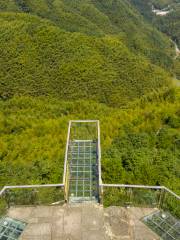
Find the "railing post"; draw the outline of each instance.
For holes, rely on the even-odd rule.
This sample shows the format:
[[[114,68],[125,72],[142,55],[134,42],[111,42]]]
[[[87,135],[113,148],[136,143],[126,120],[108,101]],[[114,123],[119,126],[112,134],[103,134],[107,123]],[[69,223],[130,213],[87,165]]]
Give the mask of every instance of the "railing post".
[[[5,190],[5,192],[3,193],[5,201],[7,204],[7,205],[9,209],[11,205],[10,202],[10,190]]]
[[[163,196],[164,194],[164,189],[162,189],[161,188],[160,193],[158,204],[158,208],[161,208]]]
[[[69,121],[68,131],[67,136],[66,149],[65,153],[64,168],[63,179],[63,183],[64,185],[66,180],[67,166],[68,156],[68,152],[70,137],[71,123],[73,121]]]
[[[68,186],[69,188],[68,184],[69,186],[68,179],[69,175],[67,174],[69,174],[68,163],[68,155],[69,145],[70,137],[71,127],[72,121],[69,121],[68,130],[67,136],[66,147],[65,155],[64,166],[63,180],[64,188],[64,199],[66,203],[68,200]]]
[[[68,182],[69,178],[69,166],[67,162],[66,171],[66,175],[64,187],[64,194],[65,202],[68,202],[68,198],[69,184],[69,180]]]
[[[166,197],[166,191],[163,187],[162,192],[162,196],[161,196],[159,208],[162,209],[164,208],[164,204]]]
[[[103,204],[103,186],[101,185],[99,185],[99,202],[102,206]]]
[[[32,192],[32,204],[34,205],[38,205],[38,195],[37,197],[38,190],[37,189],[33,189]]]
[[[97,135],[98,139],[97,144],[97,150],[98,166],[98,175],[99,191],[99,200],[100,204],[103,204],[103,187],[102,183],[101,170],[101,150],[100,135],[100,124],[98,119],[97,121]]]
[[[3,191],[0,195],[0,217],[4,215],[9,207],[8,206],[7,202],[5,198],[5,191]]]
[[[129,188],[129,204],[131,205],[133,202],[133,195],[134,193],[132,188]]]

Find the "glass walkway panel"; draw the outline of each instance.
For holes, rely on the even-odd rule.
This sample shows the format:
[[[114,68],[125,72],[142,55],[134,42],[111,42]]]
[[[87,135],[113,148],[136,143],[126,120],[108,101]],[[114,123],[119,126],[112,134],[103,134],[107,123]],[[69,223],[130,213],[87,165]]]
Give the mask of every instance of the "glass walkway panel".
[[[97,179],[98,173],[97,162],[96,145],[96,141],[89,140],[83,141],[76,140],[71,142],[70,149],[69,158],[70,156],[70,161],[69,168],[70,166],[69,193],[69,198],[70,202],[79,201],[77,202],[88,201],[93,201],[97,199],[98,197],[98,188],[97,183],[98,183]]]
[[[180,221],[167,212],[158,211],[154,213],[153,213],[150,215],[145,217],[143,221],[155,232],[164,240],[180,240]]]
[[[26,226],[26,223],[18,220],[12,219],[8,217],[5,217],[0,219],[0,239],[3,240],[15,240],[19,239],[20,236]]]
[[[99,158],[98,139],[97,122],[78,122],[72,123],[70,128],[68,140],[67,159],[68,165],[67,163],[68,172],[67,177],[68,175],[68,199],[70,203],[93,202],[98,202],[99,198]]]

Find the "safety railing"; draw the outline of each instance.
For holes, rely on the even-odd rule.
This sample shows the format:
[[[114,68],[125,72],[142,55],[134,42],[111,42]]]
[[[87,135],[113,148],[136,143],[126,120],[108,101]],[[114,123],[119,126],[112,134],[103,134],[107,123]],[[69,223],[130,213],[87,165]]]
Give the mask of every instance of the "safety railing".
[[[161,209],[166,210],[164,211],[169,211],[171,214],[179,218],[180,218],[180,196],[178,196],[172,192],[172,191],[165,187],[164,187],[162,200],[161,201]]]
[[[97,139],[97,151],[98,177],[99,195],[100,201],[105,207],[110,206],[126,206],[149,207],[157,207],[164,210],[168,211],[174,215],[180,218],[180,196],[179,196],[167,188],[163,186],[152,186],[138,185],[116,184],[103,184],[101,178],[101,158],[100,135],[100,128],[98,120],[74,120],[69,122],[69,126],[68,130],[65,156],[64,167],[63,184],[30,185],[14,186],[7,186],[3,187],[0,191],[0,216],[6,213],[7,209],[11,206],[22,205],[47,205],[60,204],[68,200],[69,182],[68,184],[69,176],[68,155],[69,143],[74,139],[85,138],[88,134],[93,139]],[[77,128],[72,124],[79,124],[79,129],[77,132]],[[96,131],[91,127],[93,122]],[[80,124],[85,122],[85,125]]]
[[[12,186],[5,186],[0,192],[0,216],[6,214],[7,209],[11,207],[12,206],[19,206],[46,205],[55,205],[64,203],[64,184],[47,184],[45,185],[32,185]]]
[[[168,211],[172,214],[178,217],[180,217],[180,197],[169,189],[163,186],[153,186],[137,185],[115,184],[101,184],[101,188],[103,189],[103,204],[105,207],[110,206],[124,206],[147,207],[156,207],[163,210]]]

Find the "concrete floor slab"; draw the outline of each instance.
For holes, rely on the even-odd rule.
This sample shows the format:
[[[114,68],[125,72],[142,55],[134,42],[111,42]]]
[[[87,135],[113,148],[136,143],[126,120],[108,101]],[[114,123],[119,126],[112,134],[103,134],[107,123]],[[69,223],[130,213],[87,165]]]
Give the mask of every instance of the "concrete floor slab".
[[[67,225],[71,225],[76,224],[80,225],[81,224],[82,216],[82,208],[80,207],[67,207],[65,212],[64,215],[64,224]]]
[[[51,237],[56,238],[62,236],[64,232],[63,219],[63,218],[58,219],[60,220],[57,219],[52,225],[52,234],[53,236]]]
[[[100,232],[102,231],[96,230],[92,230],[94,231],[84,231],[82,234],[82,240],[106,240],[105,235],[105,233]]]
[[[51,236],[25,236],[22,238],[21,236],[20,240],[22,239],[25,240],[52,240]],[[58,240],[60,240],[59,238]]]
[[[49,223],[40,223],[34,224],[35,223],[31,224],[28,224],[28,225],[25,230],[24,232],[24,236],[44,236],[51,235],[51,224]]]
[[[36,207],[35,207],[32,213],[33,217],[37,217],[44,218],[52,217],[53,210],[54,209],[48,206],[38,206]]]
[[[52,213],[53,217],[59,217],[57,218],[62,217],[63,218],[65,210],[65,209],[61,207],[61,208],[58,206],[54,206],[52,209]]]
[[[132,223],[133,221],[134,237],[135,239],[140,240],[144,240],[144,236],[146,236],[146,240],[154,240],[159,239],[156,234],[141,221],[140,221],[143,217],[148,215],[152,213],[153,212],[157,211],[157,208],[138,208],[132,207],[128,209],[128,212],[130,216],[131,220]]]
[[[34,207],[26,207],[24,211],[24,208],[20,207],[11,207],[8,212],[9,216],[11,216],[13,218],[23,220],[25,221],[29,219],[34,209]]]
[[[84,206],[82,209],[82,223],[83,229],[94,230],[102,230],[102,229],[104,225],[104,215],[103,208],[96,208],[92,205],[88,206]]]
[[[28,223],[23,233],[20,238],[22,240],[120,240],[124,239],[129,240],[157,240],[160,238],[148,228],[141,220],[141,218],[158,209],[129,208],[117,207],[110,207],[105,209],[97,204],[83,204],[81,205],[48,206],[30,207],[17,207],[9,209],[8,216],[17,219],[22,220]]]

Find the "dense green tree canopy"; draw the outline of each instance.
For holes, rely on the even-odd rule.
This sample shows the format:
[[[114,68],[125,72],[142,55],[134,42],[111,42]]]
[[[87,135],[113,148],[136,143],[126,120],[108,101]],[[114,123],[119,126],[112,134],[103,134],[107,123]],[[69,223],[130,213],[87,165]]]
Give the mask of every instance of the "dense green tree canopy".
[[[1,53],[0,64],[0,97],[7,98],[13,95],[26,95],[41,96],[39,95],[54,96],[63,99],[92,99],[112,105],[119,106],[144,94],[154,89],[168,84],[170,78],[167,73],[144,58],[136,55],[129,51],[121,41],[115,37],[111,36],[107,36],[100,38],[87,36],[80,33],[71,33],[61,30],[50,22],[37,17],[24,14],[1,13],[0,16],[0,49]]]
[[[24,12],[39,16],[39,17],[51,20],[54,23],[61,28],[69,32],[80,32],[89,35],[98,36],[100,37],[106,35],[115,35],[123,41],[125,45],[137,54],[141,54],[149,58],[152,62],[167,68],[172,68],[172,61],[171,57],[174,53],[173,46],[167,37],[149,24],[145,22],[141,15],[132,4],[129,3],[129,0],[87,0],[72,0],[74,1],[66,0],[41,0],[37,1],[31,0],[0,0],[0,11],[15,12]]]
[[[10,100],[0,102],[1,117],[0,124],[1,128],[0,137],[0,143],[1,147],[0,154],[0,179],[1,185],[8,184],[23,184],[58,182],[62,181],[63,166],[68,122],[71,119],[99,119],[101,126],[102,164],[103,181],[107,183],[130,183],[160,185],[165,185],[178,192],[179,187],[179,174],[180,138],[180,92],[166,89],[159,92],[155,92],[132,105],[128,109],[124,110],[111,108],[99,103],[84,101],[65,102],[54,99],[26,97],[15,97]]]
[[[178,45],[180,48],[180,23],[179,19],[180,15],[180,5],[179,0],[157,0],[159,1],[153,0],[146,0],[148,1],[140,0],[128,0],[133,3],[145,18],[149,20],[149,22],[152,22],[154,26],[155,26],[161,31],[165,33],[171,37]],[[163,16],[156,16],[152,11],[152,6],[153,6],[158,9],[163,9],[170,10],[170,11],[167,15]]]
[[[167,4],[172,4],[172,8],[177,5],[175,0],[158,0],[159,5],[153,0],[146,1],[142,6],[140,0],[37,0],[0,0],[0,186],[11,184],[57,183],[62,182],[67,127],[69,119],[99,119],[101,124],[102,160],[102,167],[103,181],[109,183],[118,183],[164,185],[179,193],[180,151],[180,93],[178,88],[173,88],[172,81],[173,73],[178,79],[179,73],[179,58],[175,58],[174,45],[168,36],[158,30],[163,31],[178,43],[179,32],[176,9],[161,22],[162,18],[154,17],[151,11],[151,3],[158,7],[163,7]],[[169,32],[172,21],[174,25],[171,33]]]

